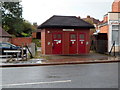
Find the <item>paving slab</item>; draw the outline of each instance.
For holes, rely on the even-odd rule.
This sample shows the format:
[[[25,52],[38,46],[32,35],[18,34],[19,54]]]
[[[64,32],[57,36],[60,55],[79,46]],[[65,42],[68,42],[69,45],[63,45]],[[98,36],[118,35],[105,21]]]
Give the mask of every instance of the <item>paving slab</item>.
[[[7,58],[4,58],[4,61],[3,59],[0,65],[0,67],[15,67],[30,66],[39,66],[52,65],[56,65],[71,64],[80,64],[95,63],[105,63],[114,62],[118,62],[120,61],[120,57],[119,56],[115,57],[102,54],[96,53],[89,53],[91,54],[83,55],[44,55],[44,58],[35,58],[27,60],[28,61],[23,61],[19,60],[9,63],[5,63],[5,59]]]

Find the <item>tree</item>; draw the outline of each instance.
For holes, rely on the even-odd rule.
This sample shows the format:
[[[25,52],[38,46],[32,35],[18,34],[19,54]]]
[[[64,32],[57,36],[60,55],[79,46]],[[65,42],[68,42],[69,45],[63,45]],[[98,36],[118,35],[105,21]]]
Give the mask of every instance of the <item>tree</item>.
[[[21,36],[28,37],[26,36],[31,36],[32,31],[36,30],[36,28],[32,25],[31,24],[31,23],[25,20],[23,22],[23,26],[24,28],[21,34]]]
[[[29,36],[30,36],[30,35],[32,31],[33,29],[34,31],[34,29],[30,23],[22,18],[22,7],[20,3],[21,2],[2,2],[2,9],[1,7],[2,13],[2,28],[3,28],[9,33],[13,35],[21,37],[22,36],[26,36],[24,37]]]
[[[22,5],[21,7],[20,2],[2,2],[2,9],[1,7],[2,13],[2,27],[11,34],[13,34],[17,36],[18,36],[18,35],[21,31],[23,29],[22,24],[23,20],[22,15]]]

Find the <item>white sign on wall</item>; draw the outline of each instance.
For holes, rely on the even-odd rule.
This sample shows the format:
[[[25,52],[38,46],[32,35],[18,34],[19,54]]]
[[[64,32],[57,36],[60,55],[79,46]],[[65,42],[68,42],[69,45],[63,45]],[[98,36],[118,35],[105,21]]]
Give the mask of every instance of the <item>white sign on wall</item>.
[[[120,22],[120,21],[116,20],[112,20],[114,21],[110,21],[110,24],[118,24],[119,26]]]
[[[63,31],[74,31],[74,29],[63,29]]]

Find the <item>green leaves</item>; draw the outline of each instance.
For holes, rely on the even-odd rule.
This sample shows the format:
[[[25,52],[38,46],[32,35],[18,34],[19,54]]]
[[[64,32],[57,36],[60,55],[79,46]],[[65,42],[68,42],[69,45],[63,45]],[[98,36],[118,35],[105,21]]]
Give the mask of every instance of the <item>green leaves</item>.
[[[4,12],[3,15],[7,15],[11,15],[11,17],[21,18],[22,16],[22,7],[19,2],[3,2],[2,5],[2,11]],[[5,16],[3,16],[3,17],[4,17]]]
[[[1,7],[2,13],[2,27],[11,34],[13,34],[17,36],[18,34],[19,31],[20,33],[20,26],[18,25],[21,25],[23,20],[22,19],[22,7],[19,2],[2,2],[2,9]]]
[[[1,12],[2,14],[2,27],[9,33],[13,35],[21,37],[24,36],[22,37],[30,36],[32,31],[32,30],[36,29],[31,25],[32,24],[22,18],[22,7],[20,3],[21,2],[2,2]]]

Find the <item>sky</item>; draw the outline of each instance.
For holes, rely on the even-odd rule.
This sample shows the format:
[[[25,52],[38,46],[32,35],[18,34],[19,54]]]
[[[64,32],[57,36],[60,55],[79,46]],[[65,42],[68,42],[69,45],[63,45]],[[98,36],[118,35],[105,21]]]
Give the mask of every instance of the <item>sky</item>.
[[[111,11],[111,6],[114,0],[22,0],[21,4],[23,8],[23,18],[27,20],[32,24],[32,23],[37,22],[38,26],[39,25],[41,24],[54,15],[72,16],[81,16],[79,17],[84,18],[88,16],[86,15],[90,15],[90,16],[100,20],[102,20],[104,15]]]

